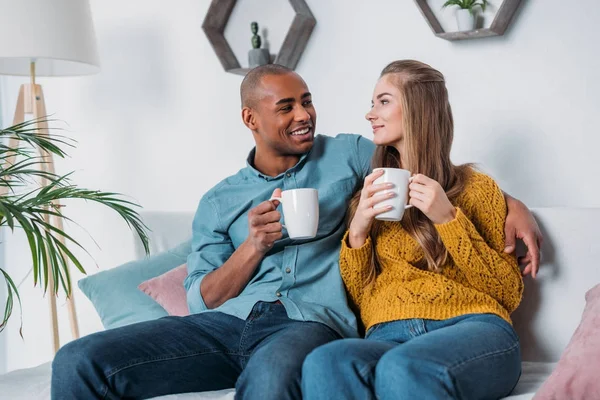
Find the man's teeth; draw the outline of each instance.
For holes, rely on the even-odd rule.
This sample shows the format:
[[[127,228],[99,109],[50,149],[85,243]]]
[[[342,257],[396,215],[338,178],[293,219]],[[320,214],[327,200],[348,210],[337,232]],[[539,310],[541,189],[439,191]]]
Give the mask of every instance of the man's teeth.
[[[309,128],[305,128],[301,130],[294,131],[290,134],[294,135],[303,135],[308,133],[310,129]]]

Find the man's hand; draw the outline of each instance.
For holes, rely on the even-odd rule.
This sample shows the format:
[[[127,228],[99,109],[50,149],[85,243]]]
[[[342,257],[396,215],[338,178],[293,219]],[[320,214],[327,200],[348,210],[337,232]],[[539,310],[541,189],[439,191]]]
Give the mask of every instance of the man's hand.
[[[524,266],[523,275],[531,274],[534,279],[539,269],[540,259],[540,248],[543,241],[543,237],[538,225],[532,214],[526,206],[520,201],[505,194],[508,210],[505,226],[505,235],[506,239],[504,252],[509,253],[513,253],[516,248],[516,239],[521,239],[527,247],[527,254],[523,257],[519,257],[519,264]]]
[[[248,212],[249,236],[233,253],[225,263],[205,276],[200,285],[200,293],[208,309],[214,309],[230,299],[239,295],[248,283],[257,267],[261,262],[266,254],[273,246],[274,242],[282,237],[280,218],[280,213],[276,211],[277,201],[264,201]],[[281,189],[275,189],[273,196],[281,197]]]
[[[246,241],[260,253],[264,254],[270,250],[276,241],[282,238],[282,225],[280,222],[281,215],[276,209],[279,201],[264,201],[250,211],[248,215],[249,235]],[[275,189],[272,197],[281,197],[281,189]]]

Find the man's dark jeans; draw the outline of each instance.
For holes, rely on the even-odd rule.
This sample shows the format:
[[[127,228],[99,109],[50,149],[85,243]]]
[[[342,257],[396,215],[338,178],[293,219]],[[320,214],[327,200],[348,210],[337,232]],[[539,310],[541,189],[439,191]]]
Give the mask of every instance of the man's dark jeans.
[[[210,312],[182,317],[167,317],[93,334],[67,344],[57,353],[52,366],[52,400],[91,399],[149,398],[166,394],[215,390],[236,387],[236,399],[301,399],[300,385],[302,365],[305,358],[316,347],[340,338],[334,331],[321,323],[295,321],[288,318],[284,307],[279,303],[260,302],[255,305],[247,321],[218,312]]]

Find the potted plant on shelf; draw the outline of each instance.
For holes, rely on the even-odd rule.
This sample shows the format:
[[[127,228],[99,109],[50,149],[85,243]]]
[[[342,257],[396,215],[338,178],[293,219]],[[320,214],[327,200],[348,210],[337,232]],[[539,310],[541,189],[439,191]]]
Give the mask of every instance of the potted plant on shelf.
[[[469,31],[475,29],[476,21],[475,8],[479,6],[484,13],[488,2],[487,0],[448,0],[443,4],[442,9],[449,6],[456,6],[460,8],[456,12],[457,23],[459,31]]]
[[[140,205],[121,198],[119,194],[81,188],[70,182],[70,174],[60,176],[44,168],[45,157],[40,155],[50,154],[63,158],[66,154],[61,147],[68,146],[73,148],[73,141],[63,136],[52,135],[39,128],[37,124],[50,121],[45,118],[20,123],[5,129],[0,129],[0,228],[7,226],[12,233],[18,228],[25,233],[31,254],[34,285],[40,284],[45,293],[48,287],[48,280],[51,276],[56,285],[56,295],[60,284],[67,296],[71,295],[71,277],[67,266],[70,261],[80,272],[85,273],[83,265],[66,245],[67,243],[85,250],[72,236],[48,222],[48,217],[68,221],[73,221],[63,213],[60,201],[74,199],[90,201],[106,206],[118,213],[140,238],[148,255],[149,251],[147,228],[135,210]],[[0,282],[3,277],[8,291],[3,316],[0,320],[0,333],[4,328],[11,315],[16,300],[20,304],[18,288],[4,267],[0,264]],[[4,144],[4,139],[14,138],[12,146]],[[39,178],[46,182],[45,186],[35,182]]]

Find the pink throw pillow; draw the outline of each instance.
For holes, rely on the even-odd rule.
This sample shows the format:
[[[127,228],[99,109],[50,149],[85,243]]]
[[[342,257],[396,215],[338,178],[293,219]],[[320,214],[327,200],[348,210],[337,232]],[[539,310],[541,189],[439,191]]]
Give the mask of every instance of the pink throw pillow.
[[[188,309],[186,292],[183,283],[187,275],[187,265],[183,264],[159,276],[143,282],[137,287],[152,298],[167,311],[169,315],[178,316],[185,316],[190,314]]]
[[[535,395],[534,400],[579,400],[600,399],[600,380],[597,375],[600,370],[600,283],[586,293],[586,306],[580,323],[552,374]]]

